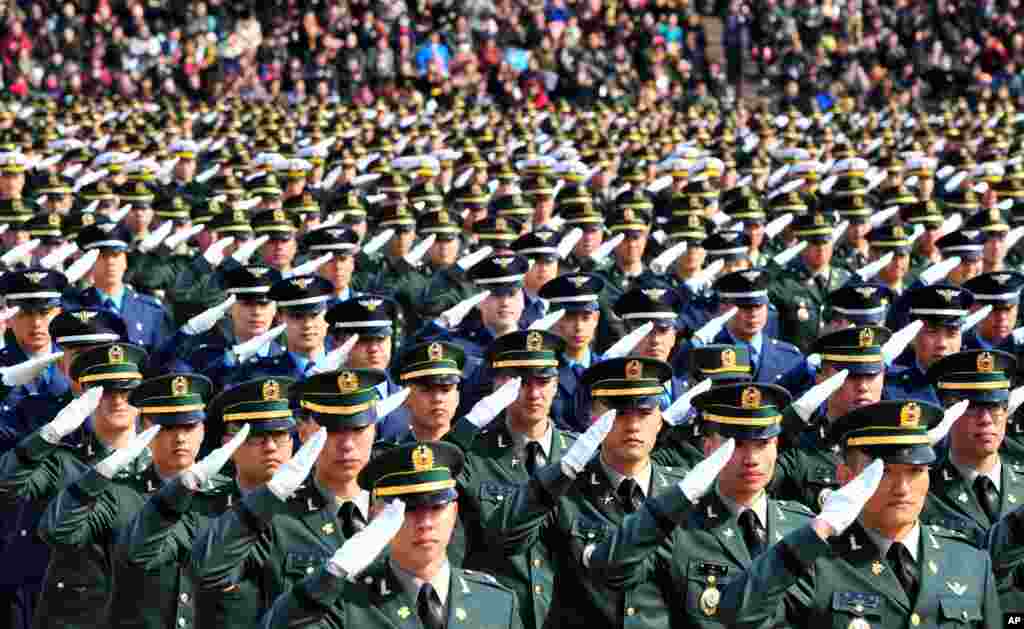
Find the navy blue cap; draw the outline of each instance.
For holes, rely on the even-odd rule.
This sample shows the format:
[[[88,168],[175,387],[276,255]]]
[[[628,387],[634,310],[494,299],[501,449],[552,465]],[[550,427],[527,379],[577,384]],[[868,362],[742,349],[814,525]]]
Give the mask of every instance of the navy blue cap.
[[[359,250],[359,236],[349,228],[341,226],[334,226],[312,230],[302,238],[301,245],[304,250],[317,255],[328,252],[343,254],[353,254]]]
[[[700,246],[705,249],[709,263],[719,259],[730,261],[744,260],[749,258],[751,242],[749,236],[741,231],[720,231],[709,236],[702,241]]]
[[[511,245],[511,249],[517,254],[529,258],[538,257],[553,260],[558,260],[557,246],[559,242],[558,232],[550,229],[539,229],[518,237]]]
[[[684,299],[676,290],[665,287],[634,287],[619,297],[613,307],[613,312],[631,327],[637,326],[652,321],[656,326],[669,327],[678,327],[680,323],[679,314],[685,305]]]
[[[125,252],[129,247],[132,237],[128,229],[120,223],[103,223],[97,222],[84,227],[79,233],[76,242],[80,250],[87,251],[94,249],[111,249]]]
[[[509,294],[522,287],[523,278],[530,267],[525,257],[517,256],[493,256],[488,258],[471,268],[468,273],[468,277],[482,290],[491,290],[493,294]]]
[[[977,260],[981,258],[984,242],[979,230],[960,229],[945,235],[938,239],[935,244],[944,257],[958,256],[964,260]]]
[[[333,335],[358,334],[362,336],[389,337],[393,335],[393,327],[399,313],[399,305],[393,300],[382,295],[364,294],[343,301],[332,306],[327,312],[326,320]]]
[[[713,287],[722,302],[740,306],[747,305],[759,305],[768,303],[768,286],[770,279],[769,275],[763,268],[753,268],[729,273],[719,277],[715,282]]]
[[[539,297],[549,302],[551,311],[563,309],[568,312],[579,311],[598,311],[601,292],[604,288],[605,282],[603,278],[595,274],[571,273],[558,276],[545,283],[538,293]]]
[[[68,280],[62,273],[37,267],[24,270],[11,271],[0,276],[0,296],[3,296],[8,306],[18,306],[24,310],[49,309],[60,305],[62,294],[68,286]]]
[[[943,324],[959,326],[974,301],[972,293],[967,289],[946,283],[917,287],[908,292],[905,297],[909,306],[910,317]]]
[[[205,405],[213,390],[212,382],[206,377],[190,373],[171,373],[143,381],[132,393],[129,399],[129,403],[139,409],[142,416],[153,424],[168,426],[198,424],[206,420]]]
[[[326,309],[326,305],[334,293],[334,286],[330,281],[315,275],[303,275],[280,280],[273,284],[269,293],[270,299],[276,302],[278,307],[294,312],[315,312]]]
[[[63,311],[51,320],[49,328],[50,334],[56,344],[61,347],[78,347],[111,343],[127,338],[127,326],[121,317],[107,310],[89,309],[79,309]]]
[[[878,283],[861,283],[852,281],[832,292],[827,296],[827,315],[830,320],[841,319],[846,319],[858,325],[874,325],[882,323],[885,319],[892,297],[892,291],[885,285]]]
[[[1019,304],[1021,290],[1024,286],[1024,273],[1009,271],[985,272],[964,283],[963,287],[971,291],[977,304],[991,305],[995,308],[1008,307]]]
[[[271,300],[269,294],[271,288],[281,277],[280,272],[268,266],[262,265],[250,265],[248,266],[237,266],[224,273],[223,280],[227,294],[236,296],[238,300],[267,302]]]

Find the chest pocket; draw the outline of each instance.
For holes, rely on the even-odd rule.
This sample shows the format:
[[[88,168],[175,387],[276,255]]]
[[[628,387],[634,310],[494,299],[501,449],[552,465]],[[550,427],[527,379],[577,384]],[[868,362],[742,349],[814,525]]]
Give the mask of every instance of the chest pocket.
[[[286,577],[291,581],[297,581],[312,574],[324,563],[325,559],[322,555],[315,553],[302,553],[290,552],[286,554],[284,570]]]
[[[871,593],[843,591],[834,593],[832,600],[832,628],[837,629],[866,629],[870,627],[882,628],[881,595]]]
[[[941,627],[966,627],[982,621],[982,614],[979,600],[970,598],[952,597],[940,597],[939,602]]]
[[[577,559],[588,553],[588,547],[592,547],[601,543],[610,537],[612,529],[609,524],[583,516],[579,516],[574,522],[570,533]]]
[[[489,504],[493,506],[497,506],[511,499],[516,490],[516,486],[512,484],[490,481],[481,482],[480,489],[480,496],[481,502]]]
[[[808,470],[806,478],[806,493],[813,504],[815,509],[820,509],[825,498],[830,492],[839,486],[836,476],[836,470],[825,465],[815,465]]]
[[[687,565],[686,608],[689,614],[695,615],[700,618],[712,619],[718,616],[722,592],[739,569],[726,563],[692,559]]]

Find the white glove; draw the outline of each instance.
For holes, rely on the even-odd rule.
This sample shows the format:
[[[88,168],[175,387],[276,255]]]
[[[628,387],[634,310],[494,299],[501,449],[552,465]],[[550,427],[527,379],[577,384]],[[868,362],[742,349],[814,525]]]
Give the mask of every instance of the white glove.
[[[834,245],[838,242],[845,233],[850,224],[848,220],[844,220],[838,225],[834,228],[831,237],[831,244]]]
[[[510,380],[493,392],[477,402],[465,417],[471,423],[478,428],[484,428],[499,414],[507,408],[518,397],[523,379],[517,377]]]
[[[864,282],[868,281],[875,277],[883,269],[891,262],[894,257],[894,252],[890,251],[875,261],[855,271],[860,280]]]
[[[21,386],[26,385],[33,381],[51,364],[63,356],[65,352],[53,352],[40,357],[30,359],[9,367],[0,368],[0,378],[5,385],[10,386]]]
[[[209,331],[228,312],[232,305],[236,303],[237,299],[235,295],[231,295],[225,301],[218,305],[208,309],[188,320],[181,329],[184,334],[190,336],[194,336]]]
[[[527,328],[530,330],[536,330],[547,331],[565,315],[565,309],[560,309],[550,313],[534,322]]]
[[[34,249],[38,247],[40,243],[40,239],[33,239],[16,246],[6,253],[0,256],[0,263],[9,267],[28,257]]]
[[[703,288],[711,283],[714,278],[724,267],[724,259],[719,258],[704,268],[697,272],[690,278],[683,282],[692,292],[696,293],[700,292]]]
[[[269,240],[269,235],[264,235],[241,244],[231,256],[235,261],[244,266],[249,263],[249,260],[253,254]]]
[[[188,229],[179,231],[167,237],[164,242],[165,246],[170,250],[173,251],[178,248],[181,244],[187,241],[205,229],[205,225],[200,224],[198,225],[194,225]]]
[[[328,252],[316,258],[301,264],[282,274],[284,279],[288,279],[294,277],[311,274],[317,272],[322,265],[329,263],[335,254]]]
[[[414,246],[403,258],[411,267],[418,268],[422,259],[436,240],[436,234],[430,234],[422,241]]]
[[[595,263],[600,263],[604,261],[625,238],[625,234],[620,233],[608,241],[601,244],[596,251],[591,254],[590,259]]]
[[[780,233],[794,220],[794,215],[791,213],[786,213],[774,219],[765,225],[765,235],[768,240],[775,238]]]
[[[722,444],[709,456],[695,465],[678,484],[679,489],[691,503],[695,503],[706,494],[715,482],[719,474],[732,457],[735,449],[735,439],[731,438]]]
[[[442,313],[439,318],[441,325],[450,330],[458,326],[469,312],[488,297],[492,292],[489,290],[485,290],[477,294],[460,302]]]
[[[231,350],[239,363],[243,363],[253,356],[265,346],[285,332],[286,328],[286,324],[282,324],[258,336],[235,346]]]
[[[680,424],[687,416],[691,409],[692,399],[698,395],[709,390],[713,382],[709,379],[705,379],[688,390],[670,405],[662,414],[663,419],[669,424],[674,426]]]
[[[574,478],[579,474],[594,456],[604,439],[613,426],[617,413],[614,409],[605,413],[584,432],[575,442],[566,453],[561,462],[562,471],[569,477]]]
[[[14,307],[5,308],[2,310],[0,310],[0,322],[4,322],[9,320],[15,316],[20,310],[20,306],[12,306]]]
[[[68,258],[79,250],[77,244],[73,242],[68,242],[60,246],[56,249],[39,260],[40,266],[47,269],[55,269],[61,266]]]
[[[139,243],[138,248],[141,253],[149,253],[157,248],[171,232],[173,229],[173,220],[165,221],[153,231],[149,234]]]
[[[372,238],[363,245],[362,250],[367,255],[373,255],[391,240],[395,233],[395,230],[391,228],[387,228]]]
[[[1011,416],[1014,414],[1024,401],[1024,386],[1020,386],[1012,390],[1009,395],[1008,408],[1008,415]]]
[[[700,328],[693,333],[693,339],[698,341],[705,346],[713,343],[714,338],[719,334],[724,327],[735,315],[738,311],[738,307],[733,307],[726,312],[710,320]]]
[[[873,495],[877,489],[884,475],[885,465],[882,460],[876,459],[864,469],[862,473],[842,487],[828,494],[823,503],[821,512],[817,518],[826,523],[832,530],[830,537],[842,534],[856,519],[866,503]]]
[[[224,260],[226,249],[232,245],[236,240],[233,236],[220,238],[211,244],[203,254],[203,258],[214,268],[218,267]]]
[[[651,263],[651,268],[654,273],[662,274],[667,273],[671,269],[671,265],[687,250],[688,242],[684,240],[667,249],[657,256]]]
[[[327,354],[315,365],[311,371],[311,375],[314,375],[338,370],[347,362],[354,345],[359,341],[359,334],[353,334],[340,346]]]
[[[300,448],[290,460],[281,465],[267,484],[268,490],[281,501],[287,501],[309,475],[319,456],[326,442],[328,432],[322,427],[311,436]]]
[[[93,249],[86,252],[77,260],[69,266],[64,273],[70,284],[75,284],[92,270],[99,256],[99,249]]]
[[[574,227],[564,236],[561,239],[556,247],[559,259],[564,259],[568,257],[581,239],[583,235],[582,229],[578,227]]]
[[[386,417],[395,410],[404,404],[410,393],[411,389],[409,387],[405,387],[394,393],[389,395],[376,403],[375,409],[378,418],[382,419]]]
[[[786,249],[773,257],[772,260],[778,266],[783,267],[798,256],[808,245],[808,241],[801,241],[794,245]]]
[[[653,330],[654,324],[649,321],[621,338],[610,347],[604,354],[602,360],[624,357],[631,353],[634,348]]]
[[[925,286],[930,285],[942,280],[957,266],[961,263],[961,259],[958,255],[931,265],[919,275],[919,279]]]
[[[117,450],[101,461],[95,467],[95,472],[108,479],[113,479],[116,474],[142,454],[161,429],[160,425],[156,425],[135,436],[127,446]]]
[[[849,369],[843,369],[822,382],[814,386],[792,403],[793,409],[804,422],[808,421],[816,409],[836,391],[842,386],[849,374]]]
[[[946,436],[953,425],[966,411],[969,406],[969,400],[962,400],[945,411],[942,420],[936,427],[928,430],[927,434],[929,441],[933,446],[940,442]]]
[[[41,428],[40,433],[41,438],[51,444],[56,445],[66,436],[78,429],[95,410],[99,405],[104,390],[101,385],[87,390],[79,397],[73,400],[62,409],[55,418]]]
[[[456,263],[463,272],[467,271],[481,262],[493,252],[493,248],[489,246],[485,246],[474,252],[464,256]]]
[[[219,172],[220,168],[220,164],[214,164],[213,166],[196,175],[195,180],[198,183],[203,184],[208,180],[213,177]]]
[[[390,501],[364,529],[345,542],[334,554],[328,562],[326,568],[335,577],[353,580],[369,566],[388,545],[401,528],[404,521],[405,503],[398,498]]]
[[[923,321],[919,320],[915,320],[894,333],[886,343],[881,347],[881,354],[886,365],[892,365],[895,360],[900,356],[909,343],[913,341],[924,325]]]
[[[890,206],[870,217],[869,222],[872,228],[876,228],[883,224],[888,220],[897,214],[899,210],[899,206]]]
[[[962,334],[968,331],[984,319],[991,313],[993,306],[991,305],[986,305],[965,317],[960,329]]]
[[[1019,226],[1010,230],[1005,237],[1003,245],[1003,250],[1008,251],[1012,250],[1024,235],[1024,226]]]
[[[197,491],[209,483],[210,479],[220,471],[246,439],[250,432],[250,424],[245,424],[239,432],[226,444],[214,450],[200,461],[195,462],[183,475],[183,483],[193,491]]]

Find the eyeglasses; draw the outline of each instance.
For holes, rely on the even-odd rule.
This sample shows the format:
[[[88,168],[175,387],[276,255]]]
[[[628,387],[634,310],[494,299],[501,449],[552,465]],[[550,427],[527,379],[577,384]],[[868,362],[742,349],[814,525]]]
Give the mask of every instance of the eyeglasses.
[[[287,446],[293,438],[289,432],[279,431],[265,433],[251,434],[245,440],[245,445],[251,447],[264,447],[272,442],[279,447]]]

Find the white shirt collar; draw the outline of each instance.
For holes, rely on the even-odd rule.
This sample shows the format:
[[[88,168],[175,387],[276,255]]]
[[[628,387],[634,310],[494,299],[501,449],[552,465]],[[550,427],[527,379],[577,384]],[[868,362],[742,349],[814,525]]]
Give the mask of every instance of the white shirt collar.
[[[631,478],[637,483],[645,498],[649,496],[653,469],[649,460],[646,466],[638,475]],[[617,490],[622,481],[627,477],[613,469],[612,467],[606,464],[602,456],[600,460],[601,465],[611,482],[613,488]]]
[[[550,455],[553,438],[553,422],[549,420],[547,425],[547,429],[540,439],[536,440],[541,446],[546,459],[550,459]],[[525,434],[516,432],[512,430],[511,426],[506,422],[513,444],[513,446],[517,453],[524,453],[527,445],[531,440]]]
[[[950,455],[950,462],[966,481],[968,485],[972,486],[978,476],[983,475],[989,478],[994,484],[997,491],[1001,491],[1001,459],[997,458],[996,464],[992,470],[983,474],[975,468],[965,465],[956,462],[951,453]]]
[[[882,557],[886,556],[892,544],[898,541],[902,543],[908,550],[912,558],[916,561],[918,558],[920,536],[921,532],[920,524],[918,521],[911,530],[905,535],[903,539],[897,540],[885,537],[879,532],[866,526],[862,526],[869,538],[878,548]]]
[[[418,600],[419,591],[425,581],[400,567],[394,559],[389,559],[389,565],[394,575],[402,588],[411,598],[414,602]],[[451,567],[447,559],[436,575],[429,581],[438,596],[444,612],[444,617],[447,617],[448,597],[451,578]]]
[[[723,494],[718,488],[716,482],[716,491],[725,507],[729,510],[731,514],[737,517],[743,512],[747,510],[753,510],[762,526],[767,528],[768,524],[767,519],[767,494],[763,491],[756,497],[752,506],[741,505]]]

